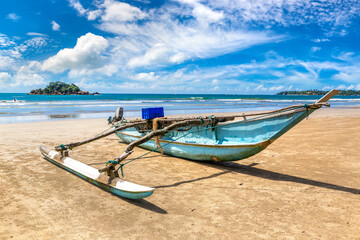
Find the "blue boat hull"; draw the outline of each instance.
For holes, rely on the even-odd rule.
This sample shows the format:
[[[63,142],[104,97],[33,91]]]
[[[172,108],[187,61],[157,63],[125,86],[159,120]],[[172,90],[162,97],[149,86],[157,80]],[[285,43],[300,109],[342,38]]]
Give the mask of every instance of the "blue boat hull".
[[[307,109],[305,108],[299,111],[262,118],[246,120],[219,125],[215,127],[208,126],[194,127],[185,131],[173,131],[166,134],[159,140],[164,153],[173,156],[192,160],[205,161],[234,161],[244,159],[254,155],[262,151],[270,144],[301,121],[316,109]],[[122,131],[116,132],[117,136],[124,141],[130,143],[144,136],[146,133],[141,133],[134,128],[130,128]],[[155,139],[152,139],[140,145],[140,147],[150,150],[156,149]]]

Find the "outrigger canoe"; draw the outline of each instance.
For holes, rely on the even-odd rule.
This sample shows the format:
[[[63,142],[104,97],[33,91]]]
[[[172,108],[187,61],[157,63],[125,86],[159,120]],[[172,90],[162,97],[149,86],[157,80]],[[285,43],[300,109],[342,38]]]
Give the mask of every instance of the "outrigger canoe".
[[[201,161],[234,161],[244,159],[254,155],[263,150],[274,141],[302,120],[310,115],[316,109],[307,109],[304,107],[293,111],[289,111],[279,114],[256,119],[252,119],[222,124],[212,128],[211,124],[203,126],[194,126],[184,131],[173,131],[165,134],[159,141],[164,154],[187,159]],[[139,131],[134,127],[125,130],[116,132],[116,135],[125,142],[130,143],[135,141],[145,136],[148,132]],[[159,152],[160,148],[157,147],[155,137],[139,146],[148,150],[155,150]]]
[[[314,104],[298,105],[261,113],[255,113],[223,117],[215,116],[192,118],[160,118],[125,121],[122,117],[122,108],[117,109],[114,119],[109,118],[109,123],[113,124],[111,129],[92,138],[79,142],[56,146],[54,151],[40,145],[40,151],[45,159],[58,166],[105,190],[125,198],[138,199],[150,196],[155,189],[126,181],[119,177],[118,170],[123,171],[123,166],[138,158],[132,159],[125,162],[126,158],[132,153],[134,148],[138,146],[154,151],[159,151],[172,156],[201,161],[231,161],[240,160],[255,155],[266,148],[270,144],[316,110],[324,105],[329,106],[327,101],[337,94],[339,90],[332,90]],[[69,157],[69,150],[107,136],[114,133],[124,141],[129,143],[122,155],[106,163],[105,167],[97,169]],[[240,121],[235,118],[242,118]]]
[[[320,108],[332,96],[328,95],[314,104],[293,106],[278,110],[268,113],[254,114],[252,119],[244,117],[241,121],[228,122],[212,126],[211,123],[204,125],[193,126],[185,130],[179,129],[167,133],[159,139],[160,145],[156,143],[156,139],[152,138],[139,146],[148,150],[154,150],[158,151],[162,150],[164,154],[187,159],[199,161],[234,161],[244,159],[254,155],[260,152],[281,136],[316,110]],[[145,131],[138,127],[132,127],[119,131],[115,133],[120,139],[128,143],[134,142],[148,134],[151,130]]]

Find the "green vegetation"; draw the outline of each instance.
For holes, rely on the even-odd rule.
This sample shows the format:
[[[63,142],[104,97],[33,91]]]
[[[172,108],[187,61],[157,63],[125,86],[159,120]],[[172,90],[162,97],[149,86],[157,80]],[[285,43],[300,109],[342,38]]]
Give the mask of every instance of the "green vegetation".
[[[304,91],[285,91],[277,93],[276,95],[324,95],[329,91],[315,90],[306,90]],[[342,90],[336,95],[345,96],[360,96],[360,90]]]
[[[90,93],[89,92],[80,90],[80,88],[74,84],[68,84],[58,81],[56,82],[51,82],[48,86],[43,89],[39,88],[39,89],[32,90],[29,94],[30,95],[90,95]],[[97,94],[99,93],[95,93],[93,94]]]

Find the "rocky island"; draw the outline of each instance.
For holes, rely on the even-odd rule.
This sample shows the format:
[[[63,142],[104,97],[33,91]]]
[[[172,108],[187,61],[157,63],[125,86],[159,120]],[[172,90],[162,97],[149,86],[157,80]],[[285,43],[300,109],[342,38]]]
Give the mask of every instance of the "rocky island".
[[[327,91],[317,90],[306,90],[304,91],[285,91],[277,93],[276,95],[306,95],[304,96],[313,95],[324,95],[328,92]],[[360,96],[360,91],[358,90],[342,90],[336,95],[345,96]]]
[[[80,90],[80,88],[74,84],[68,84],[58,81],[56,82],[50,82],[48,86],[43,89],[40,89],[42,88],[32,90],[27,94],[30,95],[99,95],[99,93],[98,92],[92,93],[87,92],[89,91],[84,91]]]

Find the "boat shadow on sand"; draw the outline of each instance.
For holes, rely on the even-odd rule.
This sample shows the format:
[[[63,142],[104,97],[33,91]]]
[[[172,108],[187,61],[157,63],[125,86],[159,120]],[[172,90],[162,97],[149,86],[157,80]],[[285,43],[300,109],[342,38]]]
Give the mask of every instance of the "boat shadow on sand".
[[[112,194],[112,195],[125,201],[129,203],[153,212],[161,214],[166,214],[169,213],[165,210],[150,202],[144,199],[130,199],[121,197],[114,194]]]
[[[148,201],[144,199],[130,199],[123,197],[117,195],[102,188],[98,186],[94,185],[92,185],[103,191],[107,193],[112,195],[112,196],[125,201],[129,203],[145,209],[148,210],[158,213],[162,214],[166,214],[169,213],[165,210]],[[82,178],[75,175],[77,177],[86,182],[87,182],[86,180]]]
[[[196,163],[221,170],[223,170],[223,172],[218,173],[205,177],[198,178],[196,179],[178,182],[170,185],[156,186],[154,188],[160,188],[175,187],[187,183],[194,182],[202,180],[219,176],[227,173],[234,172],[247,175],[261,178],[275,181],[292,182],[322,188],[328,189],[350,193],[355,194],[360,194],[360,189],[352,188],[347,187],[324,182],[303,178],[271,171],[257,168],[253,167],[259,164],[257,163],[253,163],[249,165],[245,165],[233,162],[197,162],[193,161]]]

